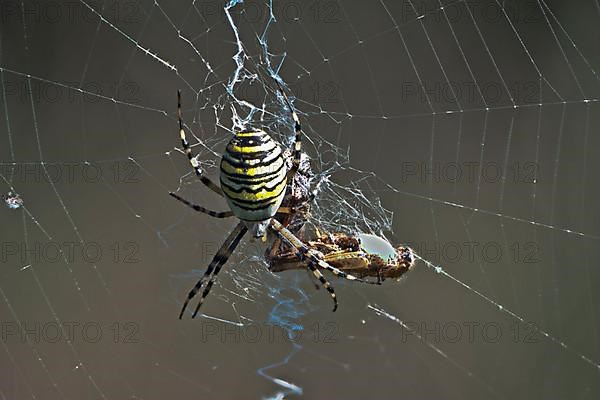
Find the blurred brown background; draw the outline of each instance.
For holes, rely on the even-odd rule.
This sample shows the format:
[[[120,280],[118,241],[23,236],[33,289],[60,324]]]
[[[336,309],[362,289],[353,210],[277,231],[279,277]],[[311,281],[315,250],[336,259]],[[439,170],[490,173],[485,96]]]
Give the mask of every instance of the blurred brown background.
[[[286,54],[280,73],[295,96],[307,133],[306,149],[319,167],[317,151],[331,143],[349,151],[351,167],[376,174],[367,185],[394,214],[392,241],[409,244],[424,258],[456,279],[439,274],[422,262],[402,281],[371,288],[334,280],[341,306],[334,315],[326,292],[313,290],[305,272],[291,272],[274,276],[251,256],[261,254],[246,244],[226,266],[204,307],[205,318],[177,320],[180,304],[234,224],[191,213],[166,194],[179,188],[189,199],[220,210],[226,205],[189,175],[189,163],[175,148],[179,145],[175,117],[176,89],[183,90],[186,124],[202,142],[191,140],[205,167],[216,180],[216,163],[231,124],[223,96],[235,68],[236,39],[220,1],[155,2],[151,1],[2,1],[0,9],[0,193],[19,192],[26,208],[0,208],[0,324],[0,399],[250,398],[303,397],[447,399],[473,398],[596,399],[599,389],[599,193],[595,183],[599,168],[598,6],[596,2],[522,1],[370,1],[272,1],[275,19],[263,37],[270,15],[267,2],[244,2],[231,8],[250,70],[260,72],[260,81],[238,88],[236,96],[261,104],[265,65],[259,40],[266,40],[272,54]],[[330,179],[343,187],[359,175],[341,172]],[[369,305],[382,309],[406,325],[376,313]]]

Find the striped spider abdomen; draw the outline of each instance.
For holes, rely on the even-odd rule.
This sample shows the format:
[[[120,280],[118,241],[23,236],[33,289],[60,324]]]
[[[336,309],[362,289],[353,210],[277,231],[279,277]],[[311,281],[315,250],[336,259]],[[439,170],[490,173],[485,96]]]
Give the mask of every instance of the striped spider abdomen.
[[[254,222],[266,221],[275,215],[283,200],[287,183],[286,175],[287,170],[280,146],[265,132],[261,130],[249,130],[235,134],[228,144],[222,158],[220,168],[220,182],[227,202],[234,215],[243,221]]]

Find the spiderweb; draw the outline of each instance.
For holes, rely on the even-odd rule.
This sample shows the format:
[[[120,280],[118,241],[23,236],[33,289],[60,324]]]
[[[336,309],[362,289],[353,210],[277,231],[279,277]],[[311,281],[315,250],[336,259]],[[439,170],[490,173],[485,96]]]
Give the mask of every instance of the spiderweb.
[[[0,398],[159,398],[192,395],[211,398],[313,396],[328,392],[351,398],[408,396],[420,398],[596,398],[600,391],[597,292],[599,193],[595,181],[599,91],[597,42],[598,2],[590,0],[576,6],[547,1],[275,2],[87,2],[15,2],[3,4],[0,37],[1,142],[0,147],[0,192],[3,196],[0,301],[2,332]],[[182,90],[186,131],[203,170],[216,180],[220,153],[234,130],[248,124],[265,129],[286,147],[293,142],[291,114],[276,90],[276,80],[286,89],[301,117],[317,195],[309,221],[329,232],[370,232],[413,246],[421,261],[404,281],[371,288],[335,280],[341,310],[331,315],[328,295],[312,288],[309,278],[299,271],[273,275],[264,268],[264,245],[246,240],[227,263],[198,320],[175,320],[181,303],[234,224],[195,214],[166,195],[170,191],[217,211],[225,204],[196,179],[179,147],[175,110],[177,88]]]

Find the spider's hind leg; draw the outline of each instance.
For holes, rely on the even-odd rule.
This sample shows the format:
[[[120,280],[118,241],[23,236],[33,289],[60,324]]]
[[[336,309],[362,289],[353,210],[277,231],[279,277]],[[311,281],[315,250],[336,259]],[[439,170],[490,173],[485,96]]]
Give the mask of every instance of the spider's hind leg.
[[[241,221],[229,235],[223,244],[219,249],[202,277],[190,291],[182,307],[179,317],[181,319],[191,299],[194,298],[203,286],[205,282],[207,282],[198,304],[192,316],[193,319],[197,314],[205,299],[208,295],[218,274],[223,266],[231,255],[247,231],[246,225]]]

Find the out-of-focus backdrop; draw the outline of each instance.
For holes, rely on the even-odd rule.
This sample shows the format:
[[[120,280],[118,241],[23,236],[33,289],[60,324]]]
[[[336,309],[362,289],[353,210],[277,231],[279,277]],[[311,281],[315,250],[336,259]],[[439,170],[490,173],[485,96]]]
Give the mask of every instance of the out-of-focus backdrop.
[[[597,1],[569,2],[553,0],[501,1],[281,1],[28,1],[4,0],[0,5],[0,191],[10,208],[0,204],[0,399],[325,398],[485,399],[597,399],[600,393],[600,291],[599,120],[600,11]],[[269,273],[261,258],[264,247],[246,240],[226,266],[198,318],[177,319],[181,303],[235,223],[194,213],[168,196],[170,190],[208,207],[224,209],[227,205],[196,180],[180,147],[176,118],[176,90],[182,90],[186,130],[204,170],[217,181],[219,156],[236,122],[262,126],[287,146],[292,138],[289,112],[273,91],[279,75],[301,116],[306,133],[305,146],[320,184],[312,221],[330,230],[384,234],[394,245],[409,244],[422,259],[402,280],[373,287],[332,279],[341,305],[334,314],[326,291],[315,291],[306,272]]]

